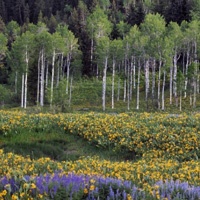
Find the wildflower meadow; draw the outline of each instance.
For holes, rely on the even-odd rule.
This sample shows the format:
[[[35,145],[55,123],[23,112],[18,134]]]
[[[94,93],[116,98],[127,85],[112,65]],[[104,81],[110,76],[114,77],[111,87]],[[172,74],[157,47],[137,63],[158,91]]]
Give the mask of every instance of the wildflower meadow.
[[[39,133],[53,131],[62,133],[64,137],[68,135],[75,135],[83,139],[89,144],[101,149],[111,149],[114,153],[118,154],[119,152],[133,154],[136,158],[133,160],[127,160],[115,161],[103,159],[97,156],[83,156],[76,160],[67,160],[59,161],[46,157],[42,157],[38,159],[32,159],[29,155],[25,156],[18,155],[12,152],[5,152],[0,149],[0,171],[1,175],[0,184],[0,199],[21,199],[51,199],[60,200],[65,199],[80,200],[84,199],[135,200],[164,200],[179,199],[200,200],[200,140],[200,113],[173,115],[169,114],[153,113],[99,114],[94,113],[80,114],[59,114],[55,115],[47,114],[27,114],[23,112],[7,111],[0,111],[0,133],[3,135],[10,135],[19,134],[24,131],[28,134],[31,130]]]

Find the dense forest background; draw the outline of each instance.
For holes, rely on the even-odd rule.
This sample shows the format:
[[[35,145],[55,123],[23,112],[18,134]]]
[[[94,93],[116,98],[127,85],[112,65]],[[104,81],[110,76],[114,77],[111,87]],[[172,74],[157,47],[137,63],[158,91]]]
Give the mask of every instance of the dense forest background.
[[[106,99],[112,97],[112,108],[114,108],[114,99],[120,100],[120,90],[124,90],[122,100],[127,103],[128,111],[134,93],[137,97],[137,109],[139,109],[139,96],[141,91],[145,93],[145,101],[149,111],[149,98],[151,92],[152,104],[155,108],[161,109],[161,92],[162,94],[162,107],[164,111],[165,90],[169,89],[171,105],[173,97],[178,108],[178,96],[180,96],[180,111],[182,94],[185,98],[190,95],[190,103],[195,109],[197,96],[200,90],[199,77],[199,45],[200,37],[199,33],[200,27],[200,0],[72,0],[38,0],[34,1],[26,0],[0,0],[0,86],[0,90],[4,97],[10,91],[14,93],[12,100],[17,103],[21,103],[21,107],[27,108],[27,98],[30,105],[59,104],[59,99],[68,99],[71,104],[71,94],[74,81],[86,77],[95,77],[102,85],[102,90],[97,99],[102,95],[102,105],[104,111]],[[111,89],[108,96],[106,92],[106,80]],[[0,103],[5,102],[5,98],[1,97]],[[77,99],[81,97],[78,91]],[[107,80],[108,74],[111,79]]]
[[[17,21],[21,25],[28,21],[30,22],[37,23],[40,10],[47,21],[53,15],[56,19],[57,23],[63,21],[68,24],[76,24],[77,16],[80,22],[84,20],[84,16],[89,15],[97,4],[108,12],[110,20],[114,23],[118,23],[120,20],[124,20],[132,25],[136,24],[140,24],[143,20],[145,15],[149,13],[158,13],[164,16],[167,22],[174,21],[181,23],[181,21],[190,19],[190,11],[194,8],[195,2],[194,0],[38,0],[34,1],[28,0],[0,0],[0,12],[5,24],[12,20]]]
[[[143,21],[145,16],[149,13],[158,13],[165,17],[167,24],[171,21],[177,22],[179,25],[184,20],[189,21],[191,18],[191,12],[198,9],[197,5],[199,1],[191,0],[38,0],[34,1],[30,0],[0,0],[0,14],[4,23],[6,24],[12,20],[18,22],[18,24],[22,26],[27,23],[31,22],[36,24],[40,20],[46,23],[51,32],[54,32],[58,23],[64,23],[70,26],[69,28],[79,40],[79,44],[84,56],[83,57],[83,74],[89,75],[93,74],[91,70],[88,66],[91,66],[89,56],[90,58],[90,51],[88,48],[90,44],[89,36],[86,31],[86,19],[92,12],[97,5],[106,11],[110,21],[114,24],[113,30],[111,35],[113,40],[114,39],[120,36],[116,26],[120,21],[126,22],[132,26],[136,24],[139,25]]]

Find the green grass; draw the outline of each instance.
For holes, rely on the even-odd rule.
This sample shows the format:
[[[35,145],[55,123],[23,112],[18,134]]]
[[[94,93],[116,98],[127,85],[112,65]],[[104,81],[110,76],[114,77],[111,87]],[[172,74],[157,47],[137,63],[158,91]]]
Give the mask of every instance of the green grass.
[[[133,153],[113,152],[112,149],[105,149],[91,145],[85,140],[81,137],[69,134],[59,133],[35,133],[37,132],[25,133],[18,134],[12,134],[4,136],[0,135],[0,148],[7,152],[12,152],[24,156],[30,155],[31,158],[35,159],[43,157],[50,157],[50,158],[58,161],[69,160],[73,161],[77,159],[82,156],[98,156],[102,159],[105,159],[115,161],[131,160],[135,160],[135,156]]]

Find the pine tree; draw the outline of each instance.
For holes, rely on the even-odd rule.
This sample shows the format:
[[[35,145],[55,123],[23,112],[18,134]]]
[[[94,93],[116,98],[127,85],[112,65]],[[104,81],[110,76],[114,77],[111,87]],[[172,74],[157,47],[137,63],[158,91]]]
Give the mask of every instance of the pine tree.
[[[22,20],[28,24],[30,21],[30,13],[29,4],[27,3],[24,8],[24,20]]]
[[[42,22],[44,22],[43,15],[42,11],[40,10],[37,21],[37,23]]]
[[[48,26],[49,30],[50,33],[54,33],[57,27],[57,22],[54,16],[52,14],[51,17],[48,22]]]
[[[1,33],[5,33],[6,29],[5,23],[4,22],[1,16],[0,17],[0,31]]]
[[[2,18],[3,21],[7,22],[7,10],[6,9],[4,0],[1,0],[0,3],[0,14]]]
[[[145,16],[144,10],[142,5],[141,3],[137,3],[136,6],[133,4],[131,4],[129,9],[128,12],[127,16],[126,21],[133,26],[134,24],[135,26],[135,24],[139,26],[143,21]]]
[[[72,31],[75,35],[77,38],[80,34],[80,30],[79,17],[78,13],[76,9],[77,8],[74,8],[70,18],[69,21],[69,29],[72,30]]]
[[[15,10],[15,18],[17,22],[21,25],[23,24],[23,15],[22,17],[23,12],[22,12],[24,8],[25,4],[24,6],[24,1],[22,0],[16,0],[15,8],[14,12]]]
[[[37,23],[37,22],[41,20],[40,16],[39,15],[44,12],[45,4],[44,0],[36,0],[34,4],[34,12],[33,10],[34,13],[33,22]]]
[[[180,25],[183,20],[187,20],[187,22],[190,18],[190,11],[189,11],[191,7],[191,4],[187,3],[189,2],[185,0],[170,0],[170,3],[168,8],[166,12],[166,19],[167,23],[171,22],[171,21],[176,22]]]
[[[85,29],[86,25],[86,21],[89,14],[88,11],[86,4],[82,1],[79,1],[78,7],[77,9],[79,17],[80,30],[83,31],[81,30]]]

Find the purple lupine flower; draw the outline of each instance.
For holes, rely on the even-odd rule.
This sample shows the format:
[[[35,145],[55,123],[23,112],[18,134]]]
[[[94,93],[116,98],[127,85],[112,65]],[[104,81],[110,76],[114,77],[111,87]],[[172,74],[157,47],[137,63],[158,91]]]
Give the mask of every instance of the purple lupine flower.
[[[115,197],[114,192],[111,186],[109,186],[109,197],[112,197],[110,198],[114,200],[114,195]]]
[[[117,189],[116,194],[116,200],[118,200],[118,196],[119,198],[121,193],[120,194],[119,189]]]
[[[123,199],[126,200],[127,196],[127,195],[124,189],[123,194]]]
[[[95,189],[95,193],[98,193],[99,190],[97,186]]]

